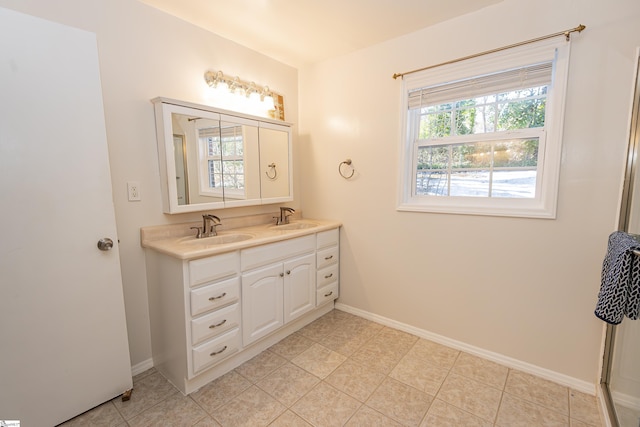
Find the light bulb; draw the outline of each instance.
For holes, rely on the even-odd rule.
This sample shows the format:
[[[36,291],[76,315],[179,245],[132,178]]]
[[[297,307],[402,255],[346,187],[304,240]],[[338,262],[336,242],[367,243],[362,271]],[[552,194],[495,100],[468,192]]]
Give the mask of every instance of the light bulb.
[[[274,110],[275,108],[274,98],[270,95],[266,95],[263,100],[265,108],[268,110]]]

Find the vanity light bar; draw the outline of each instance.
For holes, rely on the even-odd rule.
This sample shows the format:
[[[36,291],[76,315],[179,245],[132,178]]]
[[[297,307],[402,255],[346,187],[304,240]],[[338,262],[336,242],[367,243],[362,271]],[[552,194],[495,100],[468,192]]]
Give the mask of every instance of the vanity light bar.
[[[210,88],[219,88],[227,89],[229,93],[255,99],[263,102],[268,110],[275,110],[275,105],[273,95],[268,86],[260,86],[252,82],[243,81],[237,76],[233,78],[225,76],[221,71],[207,71],[204,75],[205,81]]]

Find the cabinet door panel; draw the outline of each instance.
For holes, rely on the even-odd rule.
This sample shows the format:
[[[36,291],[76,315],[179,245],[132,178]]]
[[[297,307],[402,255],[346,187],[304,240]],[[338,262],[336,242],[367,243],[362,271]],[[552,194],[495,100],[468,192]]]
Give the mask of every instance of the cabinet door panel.
[[[242,296],[243,342],[245,346],[277,329],[283,325],[283,290],[282,263],[250,272],[242,275]]]
[[[315,294],[316,290],[315,281],[315,254],[310,254],[299,258],[284,262],[284,269],[285,273],[284,280],[284,322],[286,323],[298,317],[311,310],[315,307]]]

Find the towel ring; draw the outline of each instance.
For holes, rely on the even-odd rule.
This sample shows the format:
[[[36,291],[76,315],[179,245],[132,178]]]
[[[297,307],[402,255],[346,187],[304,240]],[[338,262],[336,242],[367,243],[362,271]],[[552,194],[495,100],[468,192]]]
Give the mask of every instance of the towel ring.
[[[274,180],[277,178],[277,173],[276,164],[274,163],[272,163],[267,166],[271,169],[270,170],[265,172],[266,175],[269,179]],[[270,175],[269,172],[273,171],[273,176]]]
[[[341,162],[339,165],[338,169],[339,173],[343,178],[348,179],[352,178],[355,172],[355,168],[352,165],[352,160],[350,159],[345,159],[347,160]],[[344,173],[342,169],[343,165],[348,165],[351,169],[351,173],[348,175]]]

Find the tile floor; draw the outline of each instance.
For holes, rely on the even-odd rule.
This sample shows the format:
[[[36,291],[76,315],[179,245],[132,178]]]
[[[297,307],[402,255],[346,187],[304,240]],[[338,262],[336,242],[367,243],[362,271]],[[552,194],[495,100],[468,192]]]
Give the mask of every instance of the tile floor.
[[[249,361],[185,398],[153,368],[136,376],[131,400],[123,403],[118,397],[68,422],[62,426],[233,426],[350,426],[507,426],[553,426],[584,427],[601,425],[595,397],[568,388],[367,320],[338,310],[333,311],[286,338]]]

